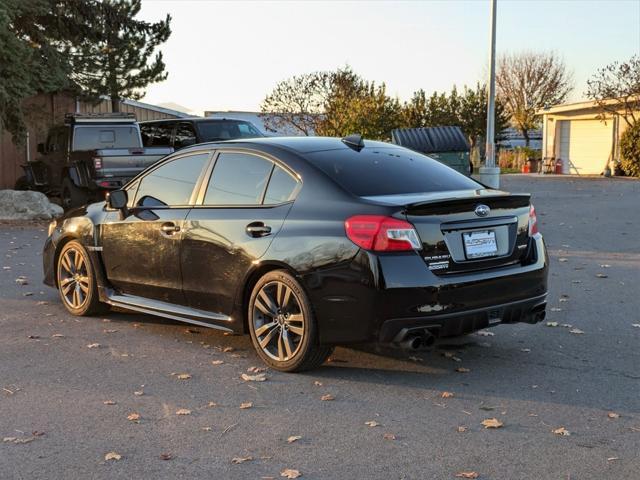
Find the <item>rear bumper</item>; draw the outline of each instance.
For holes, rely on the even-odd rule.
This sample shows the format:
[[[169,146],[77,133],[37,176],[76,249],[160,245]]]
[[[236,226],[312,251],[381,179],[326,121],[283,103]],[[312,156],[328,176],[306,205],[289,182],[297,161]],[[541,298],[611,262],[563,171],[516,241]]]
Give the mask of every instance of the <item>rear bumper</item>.
[[[460,313],[452,313],[440,315],[434,315],[427,318],[423,317],[390,319],[383,322],[377,341],[381,343],[399,343],[413,335],[423,335],[427,332],[437,338],[463,335],[502,323],[538,323],[545,318],[546,301],[547,293],[528,299],[511,302],[504,304],[470,310]]]
[[[319,324],[321,344],[339,344],[396,341],[403,329],[428,328],[436,338],[469,333],[498,323],[537,322],[543,319],[546,306],[548,263],[544,241],[540,235],[533,239],[532,254],[527,265],[520,264],[471,273],[438,276],[429,270],[419,255],[377,255],[361,251],[348,266],[326,272],[315,272],[303,278],[315,309]]]

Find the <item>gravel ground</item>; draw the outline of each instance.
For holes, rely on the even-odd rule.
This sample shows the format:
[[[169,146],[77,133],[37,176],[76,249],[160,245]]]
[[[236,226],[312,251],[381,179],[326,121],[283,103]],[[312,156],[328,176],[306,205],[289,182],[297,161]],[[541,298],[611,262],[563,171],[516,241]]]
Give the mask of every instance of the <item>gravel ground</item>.
[[[279,478],[285,469],[298,470],[304,479],[455,479],[460,472],[477,472],[479,479],[640,479],[640,301],[639,182],[623,180],[548,178],[505,176],[503,189],[532,192],[551,258],[549,316],[548,324],[498,326],[484,336],[475,334],[407,359],[408,354],[382,356],[360,350],[338,348],[328,364],[307,374],[284,374],[266,370],[266,382],[243,381],[240,376],[251,367],[262,367],[248,339],[137,314],[113,313],[103,318],[74,318],[65,312],[54,290],[42,285],[41,249],[46,233],[42,225],[0,224],[0,463],[0,479],[140,478],[239,479]],[[504,425],[500,428],[484,428],[482,421],[495,418]],[[120,455],[120,460],[104,460],[111,451]],[[15,282],[19,276],[26,278],[26,286]]]

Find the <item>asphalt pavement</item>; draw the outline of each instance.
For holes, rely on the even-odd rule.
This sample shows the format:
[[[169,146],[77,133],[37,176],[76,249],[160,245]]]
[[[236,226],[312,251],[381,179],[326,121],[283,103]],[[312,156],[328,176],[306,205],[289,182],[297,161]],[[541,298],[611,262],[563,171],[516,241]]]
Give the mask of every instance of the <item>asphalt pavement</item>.
[[[46,234],[44,225],[0,225],[0,479],[250,479],[281,478],[282,472],[305,479],[449,479],[462,478],[497,479],[640,479],[640,181],[506,176],[502,188],[515,192],[531,191],[549,250],[551,265],[548,318],[539,325],[505,325],[439,345],[427,353],[383,355],[341,347],[321,369],[299,375],[251,369],[263,367],[247,338],[143,315],[115,312],[103,317],[77,318],[65,313],[55,290],[42,285],[41,250]],[[243,381],[241,374],[264,375],[267,381]]]

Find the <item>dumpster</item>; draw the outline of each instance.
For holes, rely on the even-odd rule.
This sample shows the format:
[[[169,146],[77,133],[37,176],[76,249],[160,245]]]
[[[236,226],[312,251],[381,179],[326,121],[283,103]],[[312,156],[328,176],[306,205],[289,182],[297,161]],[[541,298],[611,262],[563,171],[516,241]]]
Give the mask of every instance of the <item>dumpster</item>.
[[[470,159],[470,146],[460,127],[454,126],[441,126],[439,127],[405,128],[392,130],[392,143],[402,146],[427,155],[456,170],[468,176],[472,173],[472,165]]]

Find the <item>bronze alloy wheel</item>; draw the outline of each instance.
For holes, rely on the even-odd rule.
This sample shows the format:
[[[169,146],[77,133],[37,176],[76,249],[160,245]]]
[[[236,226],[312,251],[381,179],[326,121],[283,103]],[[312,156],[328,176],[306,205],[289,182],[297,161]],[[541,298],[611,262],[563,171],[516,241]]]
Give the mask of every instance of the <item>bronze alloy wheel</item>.
[[[72,247],[66,249],[61,255],[59,260],[58,277],[58,282],[62,297],[66,304],[75,310],[80,309],[85,305],[89,297],[89,292],[91,287],[87,260],[83,252],[76,248]]]
[[[100,303],[93,269],[88,253],[78,241],[73,240],[64,245],[58,257],[57,266],[57,284],[60,296],[67,310],[74,315],[89,315],[103,313],[108,310],[108,306]]]
[[[320,345],[317,326],[313,309],[302,286],[294,276],[283,270],[275,270],[265,274],[253,287],[248,310],[249,329],[253,344],[259,356],[273,369],[289,372],[309,370],[321,365],[334,349],[331,345]]]
[[[300,302],[293,290],[283,282],[276,280],[265,284],[259,291],[253,307],[253,325],[256,338],[263,352],[272,359],[281,362],[291,360],[299,352],[305,332],[305,319],[300,306]]]

